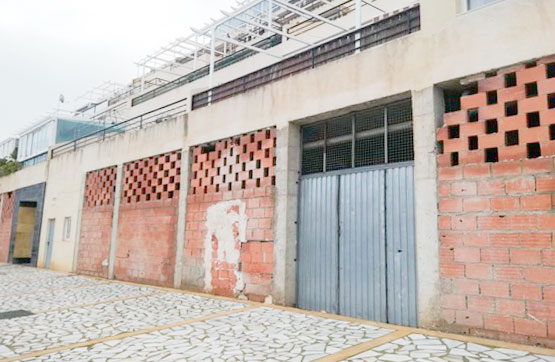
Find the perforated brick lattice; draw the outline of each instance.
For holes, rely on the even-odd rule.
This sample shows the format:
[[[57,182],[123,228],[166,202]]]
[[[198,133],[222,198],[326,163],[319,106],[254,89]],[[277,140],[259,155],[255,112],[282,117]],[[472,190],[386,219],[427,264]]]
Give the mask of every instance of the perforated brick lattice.
[[[116,182],[117,166],[107,168],[93,171],[87,173],[85,197],[85,203],[86,207],[91,207],[113,205]]]
[[[274,167],[276,163],[275,151],[276,135],[275,128],[272,128],[238,136],[216,142],[209,145],[197,146],[192,149],[191,179],[189,193],[194,195],[199,194],[206,194],[270,186],[275,185]]]
[[[478,81],[476,94],[466,95],[461,98],[461,110],[444,114],[444,127],[438,130],[439,149],[442,154],[439,158],[440,166],[453,166],[485,162],[490,163],[521,159],[529,159],[553,155],[555,151],[555,143],[553,129],[555,122],[555,103],[549,100],[555,99],[555,79],[551,70],[555,65],[555,57],[539,59],[536,63],[518,65],[498,71],[496,75]]]
[[[124,169],[124,183],[122,193],[122,203],[133,203],[172,199],[177,197],[180,189],[181,153],[176,151],[170,153],[154,156],[125,164]]]

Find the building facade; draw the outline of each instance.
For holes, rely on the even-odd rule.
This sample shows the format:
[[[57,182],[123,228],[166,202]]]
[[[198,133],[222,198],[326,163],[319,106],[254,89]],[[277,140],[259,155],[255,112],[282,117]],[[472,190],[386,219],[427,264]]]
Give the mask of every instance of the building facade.
[[[117,96],[111,106],[128,108],[129,120],[48,150],[46,161],[0,179],[0,262],[12,261],[21,210],[37,202],[27,190],[44,188],[32,235],[38,240],[27,261],[43,267],[129,281],[197,290],[404,325],[432,328],[555,347],[554,177],[555,131],[555,44],[539,40],[554,32],[555,3],[547,0],[447,1],[423,0],[415,4],[398,1],[395,9],[377,17],[367,9],[358,15],[361,23],[336,36],[330,29],[356,22],[356,12],[340,6],[316,9],[319,15],[308,22],[284,25],[291,39],[267,38],[257,54],[235,53],[228,59],[225,49],[213,48],[211,64],[177,76],[169,82],[155,83],[157,77],[168,77],[168,70],[149,73],[141,82],[155,85]],[[300,44],[316,34],[325,40],[304,49]],[[195,53],[194,61],[206,60],[211,54]],[[171,70],[181,73],[183,61]]]

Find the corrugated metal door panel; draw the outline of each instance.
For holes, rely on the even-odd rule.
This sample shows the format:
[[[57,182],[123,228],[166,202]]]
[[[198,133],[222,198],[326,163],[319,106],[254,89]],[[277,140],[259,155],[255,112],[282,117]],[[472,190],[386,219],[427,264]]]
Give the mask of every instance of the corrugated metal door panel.
[[[386,295],[385,217],[384,169],[343,175],[340,179],[340,241],[339,245],[340,261],[340,274],[339,278],[340,294],[340,314],[383,322],[387,322]]]
[[[301,180],[300,190],[299,225],[298,270],[298,306],[304,309],[337,313],[338,275],[338,210],[337,206],[338,190],[338,176],[324,176],[315,178],[308,178]]]
[[[409,326],[416,326],[417,322],[416,299],[416,278],[414,224],[414,199],[413,166],[406,166],[386,170],[386,215],[387,249],[387,267],[388,323]]]

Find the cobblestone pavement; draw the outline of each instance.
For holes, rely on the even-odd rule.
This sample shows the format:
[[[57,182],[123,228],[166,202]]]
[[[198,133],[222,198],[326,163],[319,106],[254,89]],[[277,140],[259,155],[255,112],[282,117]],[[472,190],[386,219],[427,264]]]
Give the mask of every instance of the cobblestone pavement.
[[[555,362],[555,353],[525,347],[510,349],[490,341],[471,342],[441,337],[427,336],[421,331],[384,325],[375,325],[369,322],[227,299],[202,296],[197,294],[78,276],[0,263],[0,361],[92,361],[97,362],[120,361],[342,361],[482,361]],[[7,313],[26,310],[31,315],[15,317]]]

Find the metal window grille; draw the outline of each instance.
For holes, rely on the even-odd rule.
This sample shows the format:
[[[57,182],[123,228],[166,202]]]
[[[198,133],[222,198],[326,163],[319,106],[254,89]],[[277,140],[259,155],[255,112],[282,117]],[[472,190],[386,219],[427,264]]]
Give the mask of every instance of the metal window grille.
[[[369,109],[302,127],[302,175],[335,171],[345,169],[410,161],[414,160],[412,117],[412,105],[410,99],[383,106]]]

